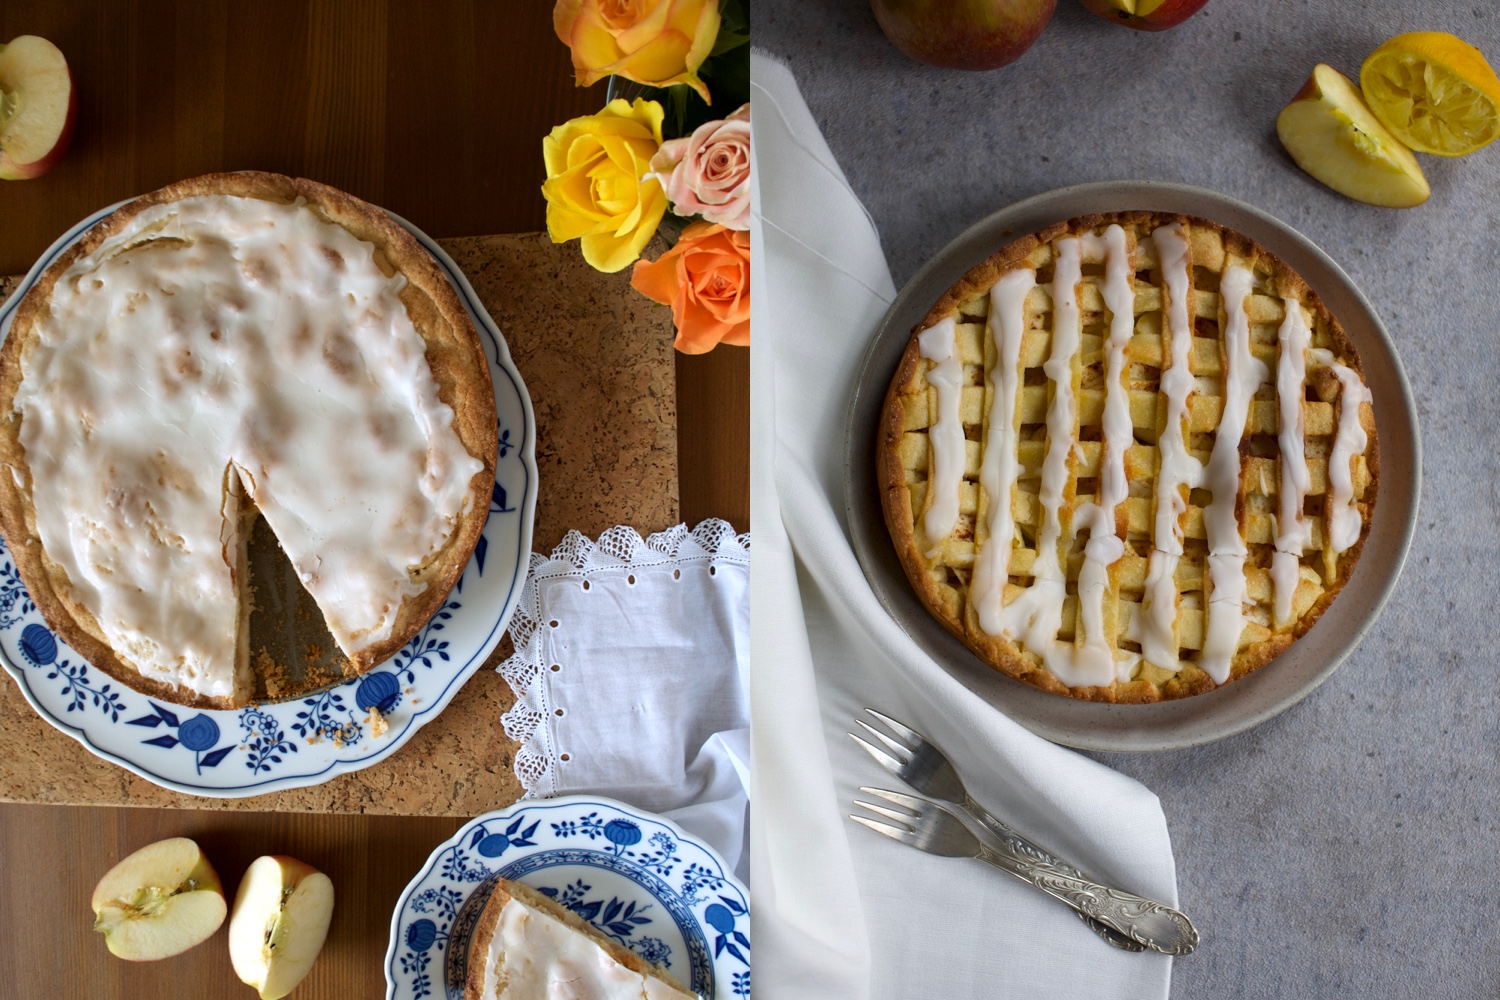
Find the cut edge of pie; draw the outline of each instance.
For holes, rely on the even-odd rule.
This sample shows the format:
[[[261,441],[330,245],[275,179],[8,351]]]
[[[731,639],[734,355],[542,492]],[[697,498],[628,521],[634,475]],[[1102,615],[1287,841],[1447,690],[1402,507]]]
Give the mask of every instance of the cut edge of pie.
[[[239,171],[188,178],[137,198],[98,222],[46,269],[21,301],[0,354],[0,529],[28,593],[50,627],[84,659],[113,678],[146,695],[189,707],[228,709],[248,705],[251,674],[248,625],[252,605],[246,549],[256,513],[248,496],[243,496],[232,464],[226,471],[223,497],[227,524],[234,530],[239,559],[233,573],[238,600],[239,633],[237,639],[234,696],[210,696],[145,676],[115,651],[92,612],[71,596],[66,572],[46,554],[37,532],[31,473],[20,437],[22,417],[15,407],[25,353],[35,339],[35,324],[47,312],[53,286],[68,269],[150,207],[197,196],[234,196],[291,205],[300,199],[322,219],[373,245],[375,262],[388,277],[399,272],[407,281],[398,296],[426,346],[426,361],[437,384],[439,398],[452,412],[452,427],[467,452],[484,466],[474,476],[447,542],[407,574],[411,582],[426,584],[424,591],[402,601],[387,638],[347,656],[356,677],[397,653],[440,608],[464,571],[487,520],[497,458],[496,412],[488,361],[464,304],[429,252],[410,233],[374,205],[316,181],[257,171]]]
[[[1369,533],[1379,480],[1379,451],[1372,407],[1358,354],[1340,323],[1303,279],[1284,262],[1248,237],[1206,219],[1171,213],[1134,211],[1076,217],[1014,240],[971,269],[942,296],[914,330],[885,396],[876,446],[877,479],[886,523],[907,579],[928,611],[984,662],[1007,675],[1045,691],[1089,701],[1120,703],[1147,703],[1201,694],[1243,677],[1276,658],[1311,629],[1348,581]],[[1127,228],[1133,298],[1137,293],[1137,246],[1161,226],[1183,226],[1187,244],[1189,287],[1188,324],[1197,327],[1196,273],[1207,265],[1216,271],[1229,258],[1250,261],[1255,281],[1250,293],[1296,299],[1311,318],[1310,331],[1364,387],[1364,401],[1359,404],[1358,421],[1367,441],[1364,453],[1353,456],[1351,476],[1361,477],[1350,504],[1358,508],[1360,523],[1357,539],[1334,556],[1320,591],[1310,603],[1300,598],[1299,614],[1290,624],[1269,629],[1250,618],[1241,636],[1229,664],[1227,676],[1217,682],[1191,661],[1182,661],[1176,671],[1166,671],[1144,662],[1127,678],[1124,671],[1110,683],[1069,686],[1041,662],[1042,658],[1008,635],[985,632],[970,597],[970,568],[963,576],[929,558],[919,539],[923,510],[914,506],[910,433],[914,426],[928,427],[934,402],[928,401],[927,371],[935,364],[922,356],[919,335],[948,319],[981,324],[980,345],[985,354],[980,382],[965,387],[983,389],[982,411],[988,411],[993,395],[990,378],[996,346],[986,324],[989,317],[961,313],[964,305],[988,294],[1007,274],[1047,261],[1040,270],[1052,271],[1054,240],[1100,233],[1114,224]],[[971,487],[979,501],[967,523],[961,513],[955,535],[967,533],[967,539],[948,537],[974,551],[989,497],[966,467],[963,487]],[[1336,408],[1343,392],[1329,367],[1309,368],[1303,392],[1318,394],[1321,401]],[[1245,466],[1251,435],[1247,424],[1240,446],[1240,487],[1234,514],[1243,541],[1245,533]],[[1077,573],[1068,565],[1078,557],[1071,522],[1061,540],[1068,544],[1067,563],[1059,555],[1075,609]],[[1125,555],[1130,557],[1139,532],[1127,530],[1128,514],[1116,507],[1117,532],[1125,543]],[[1070,455],[1066,504],[1069,521],[1076,512],[1074,460]],[[1125,640],[1126,624],[1115,619],[1108,628],[1115,631],[1112,647]],[[1036,277],[1036,287],[1049,289],[1047,331],[1051,330],[1050,282]],[[1158,365],[1164,364],[1167,333],[1160,329]],[[1311,547],[1299,560],[1302,571],[1320,553]],[[1157,271],[1162,313],[1170,298]],[[1056,392],[1052,379],[1045,379],[1049,411]],[[1180,548],[1189,504],[1185,496],[1184,515],[1178,518]],[[1076,610],[1072,622],[1061,631],[1059,642],[1069,642],[1068,629],[1077,627]],[[1173,615],[1173,636],[1180,636],[1181,609]],[[1109,587],[1117,588],[1115,569],[1122,561],[1111,564]],[[931,462],[931,444],[923,441],[924,462]],[[907,411],[919,403],[930,411],[925,415]],[[1073,428],[1076,443],[1080,424],[1075,410]],[[1079,365],[1075,360],[1073,385],[1079,385]],[[989,422],[986,415],[981,422],[980,441]],[[1140,314],[1132,315],[1132,340]],[[1273,366],[1268,377],[1274,387],[1277,369]],[[1164,419],[1158,416],[1156,434],[1161,434]],[[1153,498],[1149,508],[1153,519],[1157,509]],[[1024,463],[1017,457],[1016,469],[1024,471]],[[1109,312],[1100,316],[1107,328]],[[1272,545],[1277,532],[1272,518]],[[1323,546],[1324,563],[1331,550]],[[1184,437],[1192,437],[1184,421]],[[1223,333],[1218,336],[1222,358]],[[1019,436],[1021,416],[1015,416]],[[1102,293],[1102,276],[1095,287]],[[1019,545],[1026,539],[1018,529]]]

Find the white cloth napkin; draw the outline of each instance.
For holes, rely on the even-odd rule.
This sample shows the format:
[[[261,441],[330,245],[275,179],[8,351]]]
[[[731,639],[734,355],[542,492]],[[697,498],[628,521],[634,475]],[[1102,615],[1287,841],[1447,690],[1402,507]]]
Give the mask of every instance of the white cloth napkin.
[[[517,652],[498,668],[518,696],[515,706],[501,718],[506,734],[521,744],[514,766],[529,798],[581,793],[608,796],[666,817],[712,845],[743,880],[749,860],[744,849],[749,777],[749,724],[747,699],[749,535],[736,536],[728,523],[713,518],[689,532],[684,524],[645,539],[628,526],[609,529],[595,542],[571,531],[548,558],[533,552],[527,581],[509,629]]]
[[[1162,998],[1169,989],[1170,958],[1121,952],[1101,943],[1068,908],[979,861],[929,857],[845,820],[858,786],[901,787],[845,735],[863,706],[874,706],[924,732],[949,752],[976,798],[1036,840],[1101,878],[1176,904],[1175,870],[1165,821],[1156,797],[1135,781],[1027,732],[973,695],[924,654],[884,612],[863,577],[845,530],[842,458],[845,413],[857,364],[895,292],[874,225],[846,181],[785,67],[759,53],[752,55],[753,178],[752,516],[758,538],[751,597],[754,798],[752,838],[757,994],[763,1000],[862,998]]]

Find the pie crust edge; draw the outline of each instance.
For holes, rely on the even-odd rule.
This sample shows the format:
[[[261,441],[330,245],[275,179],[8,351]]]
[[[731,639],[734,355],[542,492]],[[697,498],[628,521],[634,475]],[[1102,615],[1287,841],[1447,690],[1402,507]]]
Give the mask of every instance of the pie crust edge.
[[[143,676],[116,654],[90,611],[66,595],[66,573],[46,556],[36,531],[30,488],[31,475],[19,437],[21,420],[13,405],[22,377],[21,358],[34,339],[34,326],[47,311],[54,285],[73,264],[120,230],[138,213],[154,205],[206,195],[249,197],[289,204],[301,197],[320,217],[375,245],[375,261],[382,271],[403,273],[408,282],[399,295],[426,347],[426,357],[442,400],[453,412],[453,428],[468,453],[485,464],[473,479],[456,527],[445,545],[410,576],[428,583],[424,592],[402,602],[388,638],[348,657],[357,677],[397,653],[439,609],[465,570],[488,516],[497,458],[496,413],[488,361],[465,306],[430,254],[407,230],[373,205],[319,182],[260,171],[242,171],[205,175],[180,181],[135,199],[95,224],[72,246],[48,266],[20,303],[0,354],[0,530],[27,591],[50,628],[90,664],[140,693],[189,707],[227,709],[242,707],[233,697],[212,697]],[[235,575],[244,616],[245,580]]]
[[[1135,224],[1147,231],[1175,222],[1219,231],[1226,251],[1267,264],[1279,294],[1297,299],[1323,320],[1343,362],[1365,381],[1363,365],[1344,328],[1300,275],[1273,253],[1246,236],[1213,221],[1183,214],[1143,211],[1126,211],[1075,217],[1013,240],[970,269],[942,296],[913,331],[885,395],[877,437],[876,472],[883,516],[906,578],[928,612],[985,663],[1011,677],[1048,692],[1088,701],[1137,704],[1188,697],[1221,687],[1199,670],[1190,683],[1177,674],[1159,687],[1141,678],[1105,686],[1069,688],[1044,666],[1028,658],[1010,638],[983,633],[972,605],[962,598],[963,614],[928,575],[926,560],[913,535],[914,517],[899,451],[905,425],[902,389],[923,375],[917,335],[946,318],[957,315],[962,302],[987,292],[1003,275],[1026,260],[1034,249],[1057,238],[1093,232],[1112,223]],[[1370,532],[1380,479],[1378,438],[1373,421],[1361,420],[1369,439],[1365,455],[1370,478],[1361,507],[1360,539],[1338,557],[1339,577],[1291,628],[1239,650],[1233,660],[1227,685],[1271,662],[1315,625],[1351,577]]]

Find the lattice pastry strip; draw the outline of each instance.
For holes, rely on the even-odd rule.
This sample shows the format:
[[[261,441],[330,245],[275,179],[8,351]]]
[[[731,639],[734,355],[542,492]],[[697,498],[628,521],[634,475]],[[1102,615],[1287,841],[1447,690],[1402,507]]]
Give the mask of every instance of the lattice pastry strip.
[[[1097,700],[1138,701],[1196,693],[1248,672],[1273,657],[1309,628],[1349,576],[1373,507],[1377,469],[1373,414],[1354,351],[1331,315],[1288,267],[1245,238],[1198,220],[1130,213],[1068,222],[1006,248],[973,271],[940,301],[916,335],[888,396],[879,455],[887,518],[910,579],[930,609],[989,663],[1041,687]]]

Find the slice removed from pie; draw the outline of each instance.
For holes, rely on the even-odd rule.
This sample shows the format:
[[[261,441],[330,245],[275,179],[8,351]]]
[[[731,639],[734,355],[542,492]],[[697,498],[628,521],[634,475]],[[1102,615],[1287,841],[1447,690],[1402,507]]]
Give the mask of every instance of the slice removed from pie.
[[[496,420],[488,362],[463,304],[432,258],[408,232],[375,207],[322,184],[265,173],[242,172],[193,178],[134,200],[95,225],[45,270],[20,304],[0,360],[0,527],[24,582],[49,625],[93,665],[133,687],[170,702],[223,708],[246,704],[255,689],[248,634],[251,597],[246,548],[257,515],[271,529],[354,674],[369,669],[398,651],[441,605],[467,564],[488,513],[496,456]]]

